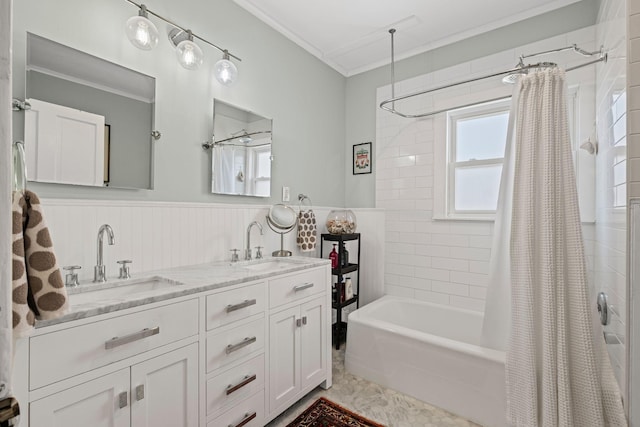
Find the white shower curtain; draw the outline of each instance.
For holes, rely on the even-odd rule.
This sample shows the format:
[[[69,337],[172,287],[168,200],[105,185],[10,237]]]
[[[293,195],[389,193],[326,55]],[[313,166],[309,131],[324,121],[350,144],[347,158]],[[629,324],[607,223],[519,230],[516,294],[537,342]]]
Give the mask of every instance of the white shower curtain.
[[[558,69],[546,69],[521,78],[517,86],[515,168],[511,233],[511,281],[512,319],[506,363],[507,417],[510,425],[533,427],[567,426],[626,426],[620,393],[607,356],[601,330],[594,330],[587,281],[587,274],[567,120],[564,72]]]
[[[516,111],[519,93],[516,89],[512,97],[504,159],[499,191],[498,203],[494,225],[491,255],[489,269],[489,284],[485,301],[485,309],[482,332],[482,346],[506,352],[510,327],[511,305],[511,289],[510,252],[511,226],[515,156],[514,144]]]

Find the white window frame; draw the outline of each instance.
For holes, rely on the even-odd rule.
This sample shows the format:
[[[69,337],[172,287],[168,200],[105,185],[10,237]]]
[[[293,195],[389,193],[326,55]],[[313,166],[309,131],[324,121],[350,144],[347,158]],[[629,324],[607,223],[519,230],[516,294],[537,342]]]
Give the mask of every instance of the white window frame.
[[[442,162],[436,161],[434,167],[434,185],[439,177],[444,180],[444,184],[434,186],[434,219],[473,220],[495,220],[495,210],[489,211],[455,211],[454,207],[455,195],[455,182],[454,178],[456,168],[461,167],[495,165],[501,165],[504,161],[504,157],[489,159],[455,162],[455,150],[456,124],[458,120],[492,115],[510,110],[511,96],[500,100],[488,102],[480,102],[472,106],[451,110],[441,117],[436,119],[434,126],[437,135],[446,136],[444,144],[435,143],[434,152],[436,159],[442,159]]]
[[[593,85],[587,83],[585,88],[580,85],[569,85],[567,92],[567,99],[568,115],[576,176],[578,189],[581,217],[583,223],[592,223],[595,219],[595,157],[583,150],[579,150],[579,145],[586,140],[588,136],[595,138],[594,131],[595,110],[582,107],[583,102],[589,103],[591,99],[595,97]],[[432,220],[492,221],[495,219],[495,213],[466,213],[462,214],[451,212],[450,207],[451,182],[449,169],[450,149],[449,133],[450,133],[448,114],[440,114],[434,117],[434,140],[433,215]],[[466,108],[478,110],[491,103],[480,101],[473,106]],[[505,95],[505,99],[495,102],[510,102],[510,97]]]

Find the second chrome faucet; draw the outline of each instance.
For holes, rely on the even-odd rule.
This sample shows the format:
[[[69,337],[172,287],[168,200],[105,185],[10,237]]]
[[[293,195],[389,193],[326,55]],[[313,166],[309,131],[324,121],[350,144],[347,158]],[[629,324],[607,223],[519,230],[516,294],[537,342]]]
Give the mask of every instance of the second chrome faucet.
[[[97,237],[97,263],[94,269],[94,282],[101,283],[106,282],[106,267],[103,261],[103,237],[105,232],[107,233],[108,241],[109,245],[115,245],[115,240],[113,231],[110,225],[104,223],[99,229]]]
[[[246,244],[245,255],[244,260],[251,260],[252,258],[251,241],[250,243],[251,237],[251,230],[254,225],[258,227],[261,235],[263,234],[263,227],[256,221],[252,221],[247,228],[246,237]],[[257,259],[262,258],[261,252],[259,249],[256,257]]]

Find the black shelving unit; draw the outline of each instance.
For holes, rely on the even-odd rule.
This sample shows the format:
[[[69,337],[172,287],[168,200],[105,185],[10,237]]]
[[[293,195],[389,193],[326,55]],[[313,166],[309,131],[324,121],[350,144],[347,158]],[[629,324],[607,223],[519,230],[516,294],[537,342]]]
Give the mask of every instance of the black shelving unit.
[[[338,247],[338,256],[339,264],[337,268],[332,268],[332,276],[336,276],[336,281],[332,283],[336,290],[336,297],[332,302],[332,308],[336,310],[336,321],[332,327],[332,338],[336,348],[339,349],[342,341],[346,339],[347,323],[342,320],[342,309],[355,303],[357,309],[359,306],[359,300],[360,278],[359,270],[360,262],[360,233],[355,233],[338,235],[322,233],[321,236],[321,257],[327,258],[329,251],[325,255],[324,248],[324,242],[336,243]],[[355,272],[356,276],[352,283],[354,287],[354,297],[341,302],[341,291],[340,287],[346,274]],[[357,241],[357,255],[355,258],[350,252],[350,260],[356,260],[356,263],[349,262],[347,266],[342,266],[342,252],[344,247],[344,243],[349,241]]]

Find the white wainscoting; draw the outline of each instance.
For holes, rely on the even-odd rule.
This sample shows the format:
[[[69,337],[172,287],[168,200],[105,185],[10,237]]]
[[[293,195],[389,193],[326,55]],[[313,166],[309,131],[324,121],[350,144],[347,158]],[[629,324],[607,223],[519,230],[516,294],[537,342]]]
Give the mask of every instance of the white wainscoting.
[[[119,267],[116,260],[132,259],[131,272],[133,277],[155,270],[231,259],[231,249],[237,248],[242,255],[245,243],[247,225],[255,220],[263,226],[264,234],[260,235],[256,228],[252,229],[251,246],[264,246],[263,253],[267,256],[280,247],[280,236],[271,230],[264,221],[269,206],[251,205],[164,202],[55,199],[43,199],[45,218],[50,229],[59,266],[80,265],[79,277],[81,282],[92,281],[97,258],[97,232],[100,225],[107,223],[113,228],[116,242],[113,246],[104,245],[104,262],[107,267],[107,275],[112,278],[117,277]],[[385,215],[382,209],[352,209],[357,216],[358,230],[362,236],[361,275],[361,301],[369,302],[383,295],[384,288],[384,233]],[[299,252],[296,245],[296,231],[285,235],[284,248],[302,256],[319,256],[319,243],[316,252],[304,253]],[[318,223],[318,234],[326,232],[325,219],[330,210],[335,208],[313,207]]]

